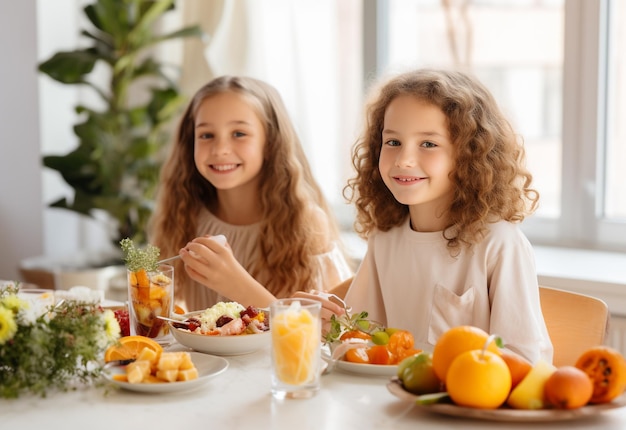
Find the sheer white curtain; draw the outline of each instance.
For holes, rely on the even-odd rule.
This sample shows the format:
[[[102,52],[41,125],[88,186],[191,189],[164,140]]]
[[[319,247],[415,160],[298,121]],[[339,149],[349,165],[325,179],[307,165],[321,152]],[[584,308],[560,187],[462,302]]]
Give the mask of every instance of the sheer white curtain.
[[[341,131],[349,120],[345,115],[353,113],[341,108],[346,102],[340,82],[346,71],[340,65],[341,54],[340,47],[341,6],[333,0],[302,0],[295,2],[291,0],[234,0],[230,1],[194,1],[182,3],[186,24],[199,23],[210,36],[202,53],[206,64],[198,65],[198,50],[186,51],[183,60],[183,84],[186,92],[192,93],[210,78],[226,74],[251,76],[265,81],[277,88],[284,100],[299,133],[315,175],[330,201],[334,203],[342,202],[340,190],[345,180],[345,165],[349,155],[349,145]]]

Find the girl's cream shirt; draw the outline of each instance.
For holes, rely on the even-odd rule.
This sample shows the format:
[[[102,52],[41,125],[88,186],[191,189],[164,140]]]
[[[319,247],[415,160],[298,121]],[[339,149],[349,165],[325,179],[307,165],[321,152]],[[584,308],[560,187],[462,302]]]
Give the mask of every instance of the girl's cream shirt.
[[[534,256],[530,243],[516,224],[502,221],[491,224],[485,238],[469,250],[465,249],[456,257],[451,256],[441,232],[422,233],[411,230],[408,218],[405,223],[386,232],[378,232],[370,236],[366,255],[346,296],[346,302],[356,311],[367,310],[370,318],[382,322],[385,326],[406,329],[413,333],[417,345],[431,350],[437,339],[448,329],[460,325],[473,325],[500,336],[507,347],[534,362],[540,358],[552,362],[553,350],[541,310]]]
[[[197,236],[221,234],[225,236],[237,261],[249,272],[257,256],[258,248],[257,243],[260,230],[260,224],[242,225],[234,225],[224,222],[207,210],[202,210],[198,223]],[[352,276],[353,272],[339,248],[336,244],[329,252],[317,256],[318,263],[315,290],[324,291],[333,287]],[[221,301],[230,301],[227,297],[223,297],[201,284],[191,280],[188,285],[183,286],[183,296],[185,308],[190,311],[197,310],[203,310]],[[262,273],[255,279],[264,286],[272,273]]]

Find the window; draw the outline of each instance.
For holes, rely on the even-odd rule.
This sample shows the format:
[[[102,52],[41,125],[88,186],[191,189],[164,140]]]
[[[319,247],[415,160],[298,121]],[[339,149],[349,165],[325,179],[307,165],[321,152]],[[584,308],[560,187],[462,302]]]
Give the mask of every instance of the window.
[[[626,250],[626,170],[622,167],[626,159],[626,126],[618,119],[626,116],[626,57],[622,51],[626,40],[626,30],[620,25],[626,18],[626,5],[618,0],[469,0],[451,1],[427,0],[391,0],[373,5],[377,17],[378,48],[376,69],[378,73],[395,72],[414,67],[468,67],[489,87],[525,143],[528,165],[534,176],[534,186],[541,193],[540,208],[522,225],[526,233],[535,244]]]
[[[623,50],[626,45],[626,30],[623,24],[626,20],[626,6],[623,1],[612,0],[608,7],[608,40],[607,83],[606,134],[605,175],[604,216],[610,219],[620,219],[626,222],[626,170],[623,165],[626,160],[626,125],[623,120],[626,116],[626,55]]]

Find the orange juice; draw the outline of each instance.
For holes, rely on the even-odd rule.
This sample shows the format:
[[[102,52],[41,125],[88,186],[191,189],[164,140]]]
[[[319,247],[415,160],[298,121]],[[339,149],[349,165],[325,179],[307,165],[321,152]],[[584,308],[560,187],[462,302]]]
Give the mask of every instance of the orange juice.
[[[321,338],[320,303],[316,301],[303,299],[284,299],[272,304],[270,312],[271,317],[270,326],[272,341],[273,390],[280,393],[286,397],[306,397],[319,389]]]

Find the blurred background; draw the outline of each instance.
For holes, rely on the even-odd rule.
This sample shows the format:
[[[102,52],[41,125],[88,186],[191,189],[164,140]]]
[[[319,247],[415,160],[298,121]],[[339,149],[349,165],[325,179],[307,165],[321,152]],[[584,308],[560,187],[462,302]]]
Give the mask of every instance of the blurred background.
[[[353,210],[344,201],[341,190],[351,175],[350,150],[359,132],[364,93],[374,78],[417,67],[453,67],[473,72],[489,87],[526,144],[528,163],[541,197],[539,210],[522,227],[537,250],[540,275],[558,285],[560,280],[596,281],[596,292],[621,304],[620,289],[626,286],[626,157],[626,28],[626,4],[618,0],[485,0],[177,0],[174,8],[152,25],[158,32],[198,24],[205,36],[170,40],[150,50],[186,99],[214,76],[225,74],[249,75],[268,81],[280,91],[296,124],[315,174],[342,225],[350,252],[359,259],[365,244],[352,233]],[[90,25],[82,9],[95,1],[75,0],[0,2],[0,47],[5,59],[0,72],[0,279],[21,279],[20,267],[43,267],[51,271],[116,251],[111,232],[117,228],[104,211],[94,211],[91,218],[49,204],[63,198],[73,200],[75,191],[55,170],[42,166],[42,156],[67,154],[79,144],[73,127],[82,120],[74,108],[80,104],[98,106],[97,95],[89,85],[65,85],[36,70],[38,65],[60,51],[77,50],[91,41],[80,32]],[[98,64],[90,77],[96,84],[107,79],[107,71]],[[176,114],[168,127],[173,130],[178,120]]]

